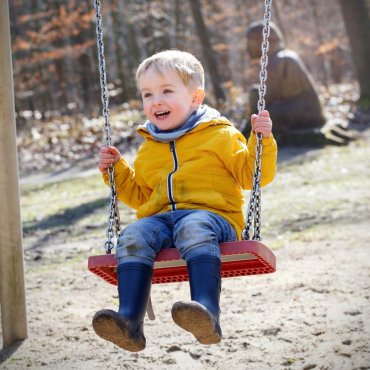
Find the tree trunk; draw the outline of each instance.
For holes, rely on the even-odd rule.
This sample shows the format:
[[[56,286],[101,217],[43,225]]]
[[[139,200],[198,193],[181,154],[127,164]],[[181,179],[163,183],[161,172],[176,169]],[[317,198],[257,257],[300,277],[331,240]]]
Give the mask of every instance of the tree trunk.
[[[120,11],[119,6],[116,1],[112,0],[112,5],[113,5],[111,10],[112,16],[113,31],[115,39],[114,46],[116,56],[117,68],[117,72],[120,85],[122,89],[121,97],[124,102],[127,102],[129,99],[129,95],[127,87],[126,89],[126,84],[128,80],[126,76],[126,72],[124,62],[124,58],[125,54],[123,50],[122,40],[125,36],[125,33],[121,24],[124,22],[123,15]]]
[[[205,25],[203,17],[199,0],[189,0],[191,7],[194,20],[196,27],[197,32],[202,46],[203,55],[206,63],[211,80],[216,101],[219,102],[225,101],[225,96],[224,92],[221,87],[221,80],[220,75],[218,69],[218,65],[216,57],[211,45],[209,36],[208,31]]]
[[[281,16],[280,10],[277,4],[277,0],[276,0],[272,2],[272,10],[274,15],[275,21],[275,22],[280,29],[283,35],[285,41],[286,41],[287,44],[289,40],[285,27],[285,24],[282,19]]]
[[[134,3],[133,5],[131,0],[126,0],[126,10],[127,8],[126,17],[128,21],[127,28],[128,35],[128,39],[126,40],[127,46],[129,53],[129,62],[130,68],[134,73],[141,59],[141,58],[147,56],[144,52],[142,44],[140,46],[137,40],[141,38],[141,34],[139,31],[139,27],[135,17],[135,12],[136,8]]]
[[[180,0],[175,0],[174,8],[175,8],[174,16],[175,18],[175,43],[176,47],[180,49],[184,49],[185,42],[184,41],[184,25],[183,21],[184,15],[182,8],[183,2]]]
[[[86,114],[90,114],[96,105],[97,100],[96,91],[96,81],[90,77],[94,75],[96,62],[88,49],[84,49],[75,59],[76,63],[76,69],[79,79],[79,83],[78,85],[82,102],[79,110]],[[77,34],[72,36],[67,42],[77,49],[83,46],[86,41],[91,40],[92,35],[94,35],[94,28],[91,23],[89,29],[81,28]],[[88,14],[91,6],[88,1],[79,1],[80,14],[83,15]],[[106,50],[107,55],[109,51],[109,46]],[[107,60],[111,60],[108,56]],[[109,75],[108,80],[109,82]]]
[[[370,23],[369,10],[367,7],[365,0],[347,1],[349,0],[339,0],[345,25],[349,39],[352,52],[352,56],[360,86],[360,98],[358,103],[361,108],[370,108],[370,70],[369,66],[370,56]]]
[[[319,45],[321,45],[324,43],[324,39],[323,35],[321,31],[321,27],[318,6],[320,5],[317,0],[310,0],[309,3],[311,8],[313,21],[314,23],[314,27]],[[328,68],[329,64],[326,60],[325,54],[323,54],[319,56],[318,60],[321,62],[320,65],[322,73],[322,81],[324,85],[324,86],[328,87],[329,85],[329,74]]]

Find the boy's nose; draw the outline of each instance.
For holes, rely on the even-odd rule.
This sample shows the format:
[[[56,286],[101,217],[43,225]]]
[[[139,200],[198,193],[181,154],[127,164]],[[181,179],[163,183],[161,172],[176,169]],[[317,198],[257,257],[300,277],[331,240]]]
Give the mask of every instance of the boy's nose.
[[[158,97],[154,97],[153,101],[153,105],[158,106],[164,105],[163,104],[163,99],[162,101],[161,97],[157,96]]]

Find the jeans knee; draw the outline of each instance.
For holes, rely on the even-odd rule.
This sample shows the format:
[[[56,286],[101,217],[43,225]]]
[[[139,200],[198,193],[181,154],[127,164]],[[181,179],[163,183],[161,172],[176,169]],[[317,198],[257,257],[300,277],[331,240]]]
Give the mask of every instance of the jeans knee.
[[[206,211],[198,211],[200,210],[192,212],[188,215],[180,220],[174,231],[174,237],[175,245],[184,259],[203,254],[208,254],[220,257],[220,250],[219,243],[234,240],[236,240],[236,235],[235,231],[229,223],[219,215]]]
[[[120,258],[130,256],[145,257],[150,258],[154,260],[155,256],[155,252],[150,244],[150,236],[147,229],[143,228],[137,223],[132,223],[125,228],[122,233],[120,237],[119,243],[117,247],[117,257]]]
[[[175,237],[175,246],[179,251],[182,257],[186,260],[197,255],[205,254],[209,254],[219,256],[219,247],[217,235],[214,232],[208,225],[201,222],[197,222],[179,229]]]

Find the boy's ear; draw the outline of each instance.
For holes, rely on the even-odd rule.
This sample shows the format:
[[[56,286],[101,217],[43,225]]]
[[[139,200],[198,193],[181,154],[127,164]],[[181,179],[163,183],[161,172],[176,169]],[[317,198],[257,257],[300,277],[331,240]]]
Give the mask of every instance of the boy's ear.
[[[199,87],[193,92],[193,99],[192,104],[194,108],[198,108],[202,103],[205,97],[205,90]]]

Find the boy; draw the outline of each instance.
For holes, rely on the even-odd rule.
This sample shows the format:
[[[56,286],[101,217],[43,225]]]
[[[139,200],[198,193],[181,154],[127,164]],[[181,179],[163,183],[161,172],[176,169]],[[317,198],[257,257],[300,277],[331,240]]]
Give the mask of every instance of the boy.
[[[149,298],[155,257],[161,249],[175,246],[187,263],[192,302],[176,302],[172,308],[172,317],[176,324],[193,334],[200,343],[211,344],[220,342],[222,334],[219,322],[220,309],[219,305],[221,285],[220,243],[240,239],[244,223],[242,211],[243,198],[242,189],[251,189],[255,158],[256,133],[262,133],[262,186],[272,181],[275,173],[277,145],[271,133],[272,124],[267,111],[252,116],[252,132],[247,145],[242,134],[216,110],[202,104],[205,96],[204,87],[204,71],[200,62],[191,54],[174,49],[158,53],[143,61],[138,68],[136,78],[142,96],[144,111],[148,121],[137,130],[145,139],[137,154],[133,169],[129,166],[115,147],[101,147],[99,167],[107,184],[108,180],[107,168],[114,164],[118,199],[137,210],[137,221],[126,227],[121,236],[116,255],[118,259],[117,279],[120,303],[118,313],[111,310],[103,310],[96,313],[93,319],[93,328],[99,336],[129,351],[144,350],[146,341],[143,331],[143,322]]]

